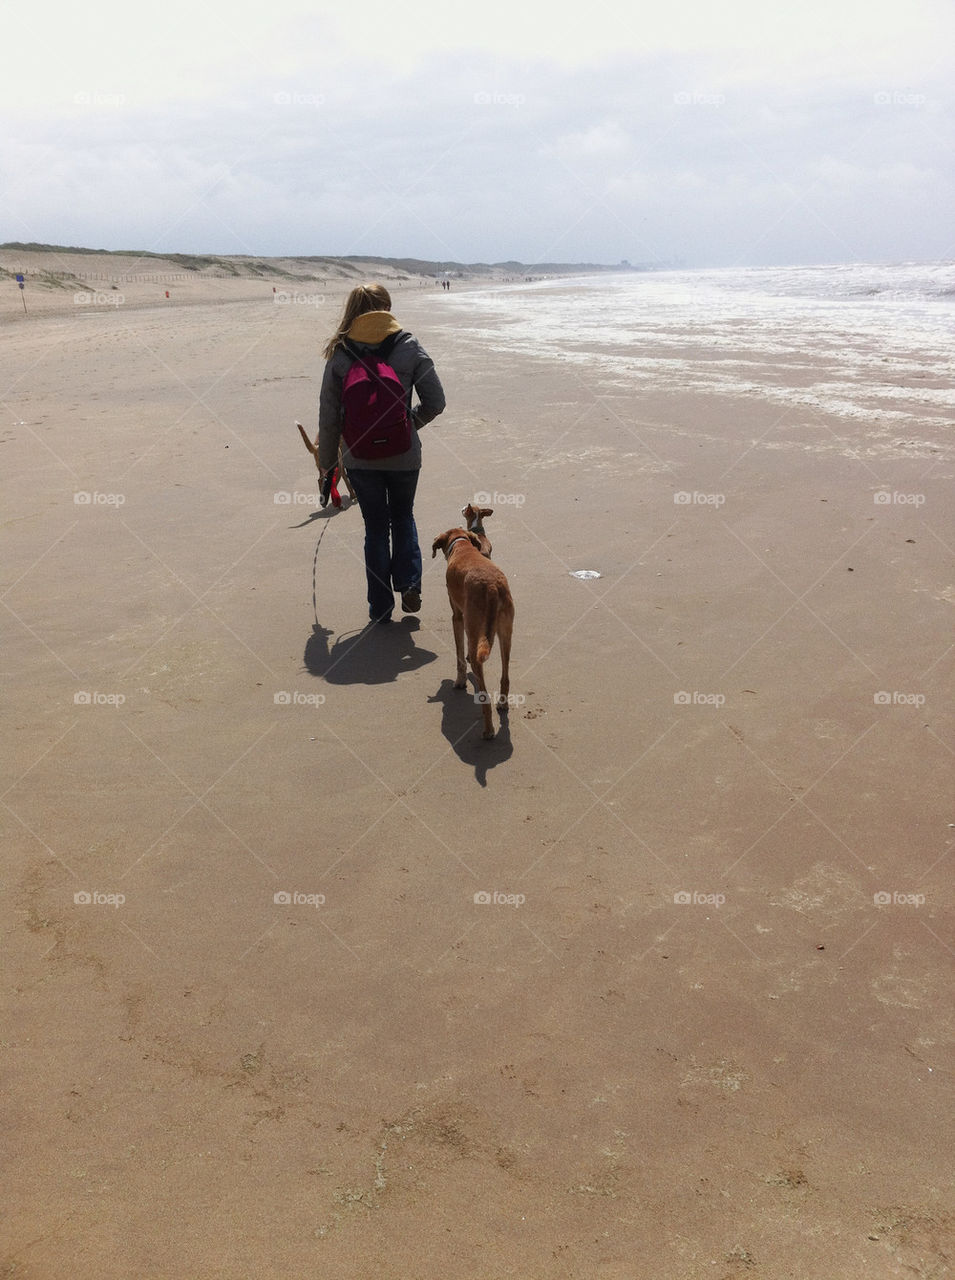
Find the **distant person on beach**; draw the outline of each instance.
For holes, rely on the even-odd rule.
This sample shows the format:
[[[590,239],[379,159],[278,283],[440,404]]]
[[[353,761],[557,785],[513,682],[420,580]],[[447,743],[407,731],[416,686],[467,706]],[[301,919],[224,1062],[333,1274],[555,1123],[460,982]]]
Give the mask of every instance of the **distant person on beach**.
[[[357,496],[365,527],[364,552],[370,620],[379,623],[390,622],[397,590],[401,595],[403,612],[417,613],[421,603],[422,559],[412,510],[422,457],[418,431],[445,410],[445,395],[432,361],[416,339],[401,328],[391,311],[391,297],[383,285],[375,283],[355,287],[349,294],[339,326],[324,351],[326,362],[320,396],[318,446],[321,477],[338,465],[339,450]],[[357,425],[363,394],[386,406],[372,413],[373,431]],[[418,403],[412,408],[412,392],[417,391]]]

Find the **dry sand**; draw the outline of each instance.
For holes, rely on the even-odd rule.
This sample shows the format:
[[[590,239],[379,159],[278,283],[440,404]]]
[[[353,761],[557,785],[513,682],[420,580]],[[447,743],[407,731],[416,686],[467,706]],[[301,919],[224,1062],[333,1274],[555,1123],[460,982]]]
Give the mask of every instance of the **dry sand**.
[[[492,357],[464,333],[436,289],[402,289],[394,309],[437,359],[450,409],[427,432],[417,515],[424,552],[478,490],[497,494],[488,531],[517,601],[510,717],[494,743],[481,741],[477,706],[451,686],[455,667],[442,561],[426,559],[422,616],[366,633],[358,510],[318,511],[315,472],[292,421],[314,423],[323,343],[343,296],[275,306],[268,285],[207,281],[188,301],[55,305],[25,319],[3,285],[6,774],[3,788],[6,1158],[3,1276],[40,1278],[344,1277],[651,1280],[743,1276],[821,1280],[949,1276],[953,1248],[949,1119],[952,1113],[949,744],[951,537],[944,527],[943,469],[919,456],[892,463],[891,488],[926,495],[925,506],[874,506],[872,467],[806,447],[805,414],[750,400],[610,392],[578,366]],[[674,491],[723,495],[725,502],[674,503]],[[325,900],[276,904],[277,892]]]

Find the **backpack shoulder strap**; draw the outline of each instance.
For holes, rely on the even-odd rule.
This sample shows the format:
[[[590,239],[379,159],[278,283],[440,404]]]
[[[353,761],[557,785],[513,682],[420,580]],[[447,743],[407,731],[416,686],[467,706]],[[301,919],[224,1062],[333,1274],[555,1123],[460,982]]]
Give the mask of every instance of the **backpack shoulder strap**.
[[[404,331],[399,330],[389,335],[378,345],[375,355],[379,358],[387,360],[398,340],[404,336]]]

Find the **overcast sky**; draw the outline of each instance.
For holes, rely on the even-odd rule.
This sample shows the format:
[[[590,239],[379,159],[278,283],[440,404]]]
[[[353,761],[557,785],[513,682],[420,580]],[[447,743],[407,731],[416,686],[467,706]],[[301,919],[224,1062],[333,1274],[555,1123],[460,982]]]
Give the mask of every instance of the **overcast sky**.
[[[448,0],[365,0],[351,5],[295,0],[168,0],[149,9],[112,0],[83,4],[22,0],[4,16],[0,239],[164,251],[270,254],[375,254],[465,261],[682,262],[689,266],[955,258],[952,100],[955,83],[955,3],[950,0],[599,0],[573,4],[484,0],[454,10]]]

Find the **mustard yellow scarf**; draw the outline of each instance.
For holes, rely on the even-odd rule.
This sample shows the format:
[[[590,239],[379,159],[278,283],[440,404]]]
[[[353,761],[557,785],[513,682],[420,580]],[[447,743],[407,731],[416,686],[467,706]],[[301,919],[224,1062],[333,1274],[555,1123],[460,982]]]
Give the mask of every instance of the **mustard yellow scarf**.
[[[399,332],[401,327],[391,313],[386,311],[372,311],[360,315],[352,324],[347,335],[350,340],[370,345],[375,345],[381,342],[390,334]]]

